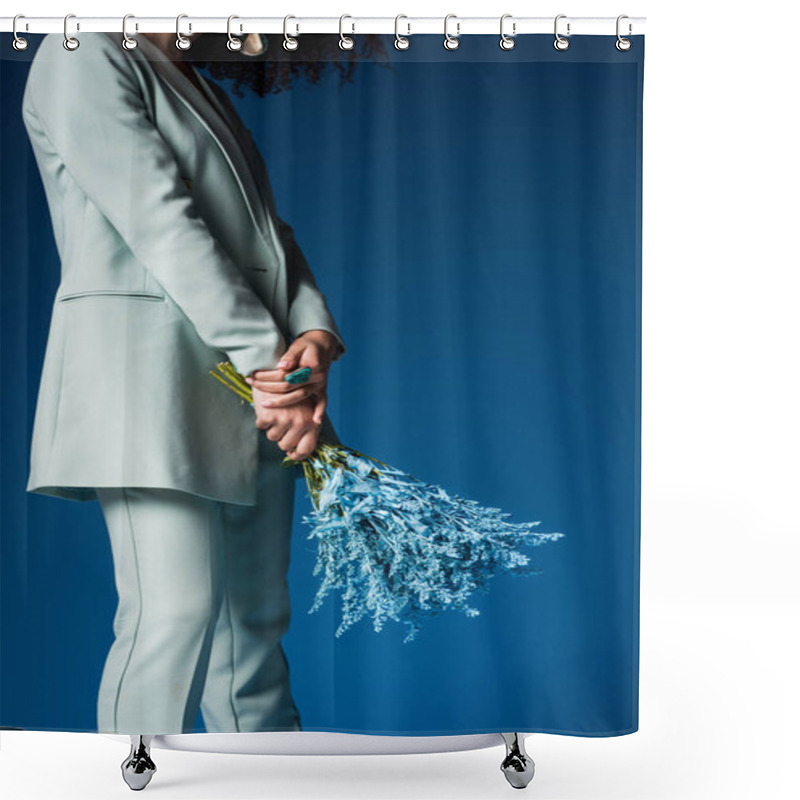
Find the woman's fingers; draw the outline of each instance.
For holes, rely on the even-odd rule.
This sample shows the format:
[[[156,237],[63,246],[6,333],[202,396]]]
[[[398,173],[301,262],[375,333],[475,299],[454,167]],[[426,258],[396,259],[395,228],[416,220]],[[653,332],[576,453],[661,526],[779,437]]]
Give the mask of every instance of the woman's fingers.
[[[254,375],[245,378],[246,382],[252,387],[256,388],[263,391],[279,391],[284,387],[288,387],[292,388],[292,385],[284,380],[285,372],[281,376],[280,371],[270,371],[268,372],[254,373]],[[271,376],[266,378],[259,377],[263,375]]]
[[[293,425],[278,442],[279,446],[292,458],[291,454],[298,447],[301,441],[307,434],[310,429],[309,424]]]
[[[292,383],[285,380],[285,376],[291,372],[273,371],[257,372],[251,377],[245,379],[249,385],[263,391],[267,391],[276,393],[291,391],[298,387],[310,384],[317,384],[324,383],[326,379],[326,375],[324,371],[312,368],[311,373],[307,381],[300,383]],[[262,376],[269,376],[264,378]]]
[[[318,395],[326,393],[327,376],[323,375],[300,384],[272,384],[275,389],[264,389],[261,384],[256,383],[255,387],[261,394],[257,402],[264,407],[281,407],[291,405],[303,400],[313,394]]]
[[[307,347],[297,359],[292,361],[289,366],[268,370],[256,370],[249,376],[244,379],[249,383],[261,387],[260,384],[286,383],[286,376],[301,369],[310,369],[310,380],[317,380],[327,372],[329,361],[324,366],[316,347],[312,345]],[[264,389],[270,391],[271,387],[265,384]]]
[[[316,402],[313,414],[313,418],[316,423],[321,424],[325,410],[327,406],[327,391],[322,391],[317,394]]]
[[[308,385],[307,383],[301,384],[290,384],[286,383],[280,384],[279,383],[263,384],[259,383],[254,385],[259,391],[279,396],[297,391],[304,388]]]
[[[259,405],[266,408],[278,408],[290,406],[307,399],[307,398],[316,393],[315,388],[304,385],[290,393],[285,393],[278,395],[269,396],[259,401]]]
[[[294,460],[302,460],[311,455],[317,446],[318,436],[318,429],[315,428],[306,432],[300,439],[298,443],[293,450],[288,451],[287,455]]]
[[[289,420],[281,422],[277,421],[271,424],[267,430],[266,434],[267,438],[280,444],[281,440],[289,433],[291,432],[291,424]]]

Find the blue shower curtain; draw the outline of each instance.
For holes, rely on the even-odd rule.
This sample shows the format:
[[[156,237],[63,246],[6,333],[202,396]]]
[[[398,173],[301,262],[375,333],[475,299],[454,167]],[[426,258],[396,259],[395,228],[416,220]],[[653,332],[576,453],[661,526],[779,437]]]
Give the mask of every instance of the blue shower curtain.
[[[341,443],[460,497],[507,512],[512,523],[539,521],[539,531],[563,533],[560,539],[522,550],[541,572],[523,575],[499,569],[470,599],[479,615],[447,611],[426,618],[413,641],[404,641],[406,628],[391,619],[377,632],[366,616],[339,636],[340,593],[332,592],[315,613],[308,613],[320,583],[309,516],[312,504],[302,470],[297,467],[288,573],[291,619],[282,642],[303,730],[396,735],[438,735],[517,731],[589,736],[625,735],[638,729],[640,477],[642,112],[644,37],[634,35],[630,52],[617,51],[613,36],[579,36],[561,53],[547,35],[521,36],[513,50],[503,51],[496,35],[466,35],[454,52],[444,49],[441,36],[420,35],[402,52],[384,35],[368,50],[357,35],[354,55],[319,54],[319,75],[296,73],[280,91],[236,93],[223,65],[236,62],[218,37],[199,72],[225,89],[265,162],[280,217],[290,225],[347,349],[329,368],[327,413]],[[2,445],[0,509],[0,726],[33,730],[95,731],[98,688],[112,641],[117,595],[111,544],[100,504],[27,491],[32,429],[62,262],[41,174],[21,112],[26,82],[43,37],[29,36],[31,48],[18,53],[5,33],[0,38],[0,355]],[[262,61],[273,68],[287,58],[279,37],[270,39]],[[219,388],[238,413],[244,410],[233,392]],[[200,712],[189,731],[208,729]],[[79,56],[58,46],[65,61]]]

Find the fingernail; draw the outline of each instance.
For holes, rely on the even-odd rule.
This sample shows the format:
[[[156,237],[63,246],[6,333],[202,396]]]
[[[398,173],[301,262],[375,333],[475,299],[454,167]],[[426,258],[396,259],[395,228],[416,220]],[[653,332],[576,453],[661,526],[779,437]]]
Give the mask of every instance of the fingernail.
[[[271,406],[273,405],[273,401],[264,401],[260,404],[263,406]]]
[[[253,383],[253,379],[251,377],[247,377],[246,376],[245,381],[250,384]]]

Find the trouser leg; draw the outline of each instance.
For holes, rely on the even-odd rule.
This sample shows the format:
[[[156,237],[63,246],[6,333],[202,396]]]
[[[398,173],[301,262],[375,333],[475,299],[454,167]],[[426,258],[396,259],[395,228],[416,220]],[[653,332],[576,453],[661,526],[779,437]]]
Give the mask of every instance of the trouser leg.
[[[169,489],[113,487],[96,490],[111,540],[119,605],[114,620],[115,639],[108,654],[100,684],[97,707],[98,732],[131,734],[167,734],[192,732],[198,711],[221,597],[219,514],[220,503],[200,496]]]
[[[217,621],[201,708],[206,729],[210,732],[301,730],[300,716],[291,694],[288,662],[280,640],[289,628],[290,608],[287,574],[289,564],[296,470],[281,467],[282,450],[258,428],[254,434],[259,436],[259,468],[256,506],[221,504],[224,573],[222,606]]]

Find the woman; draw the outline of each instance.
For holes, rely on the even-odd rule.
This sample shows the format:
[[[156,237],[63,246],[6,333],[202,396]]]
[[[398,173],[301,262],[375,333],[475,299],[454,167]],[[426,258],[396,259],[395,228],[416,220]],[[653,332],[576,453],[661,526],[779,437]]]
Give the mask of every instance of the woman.
[[[141,34],[135,51],[122,49],[117,34],[82,33],[78,50],[65,51],[61,34],[45,35],[31,66],[21,109],[48,200],[61,266],[34,418],[28,491],[75,500],[99,500],[110,538],[119,600],[97,702],[98,732],[160,734],[192,732],[199,708],[209,732],[300,730],[300,715],[291,695],[288,664],[281,644],[290,616],[287,576],[295,480],[302,470],[281,468],[284,455],[300,461],[314,450],[319,434],[338,442],[325,410],[328,366],[345,352],[342,337],[288,225],[278,218],[263,159],[223,88],[183,61],[173,34]],[[252,381],[255,409],[240,401],[208,372],[224,359]],[[310,380],[297,386],[284,380],[289,372],[309,366]]]

